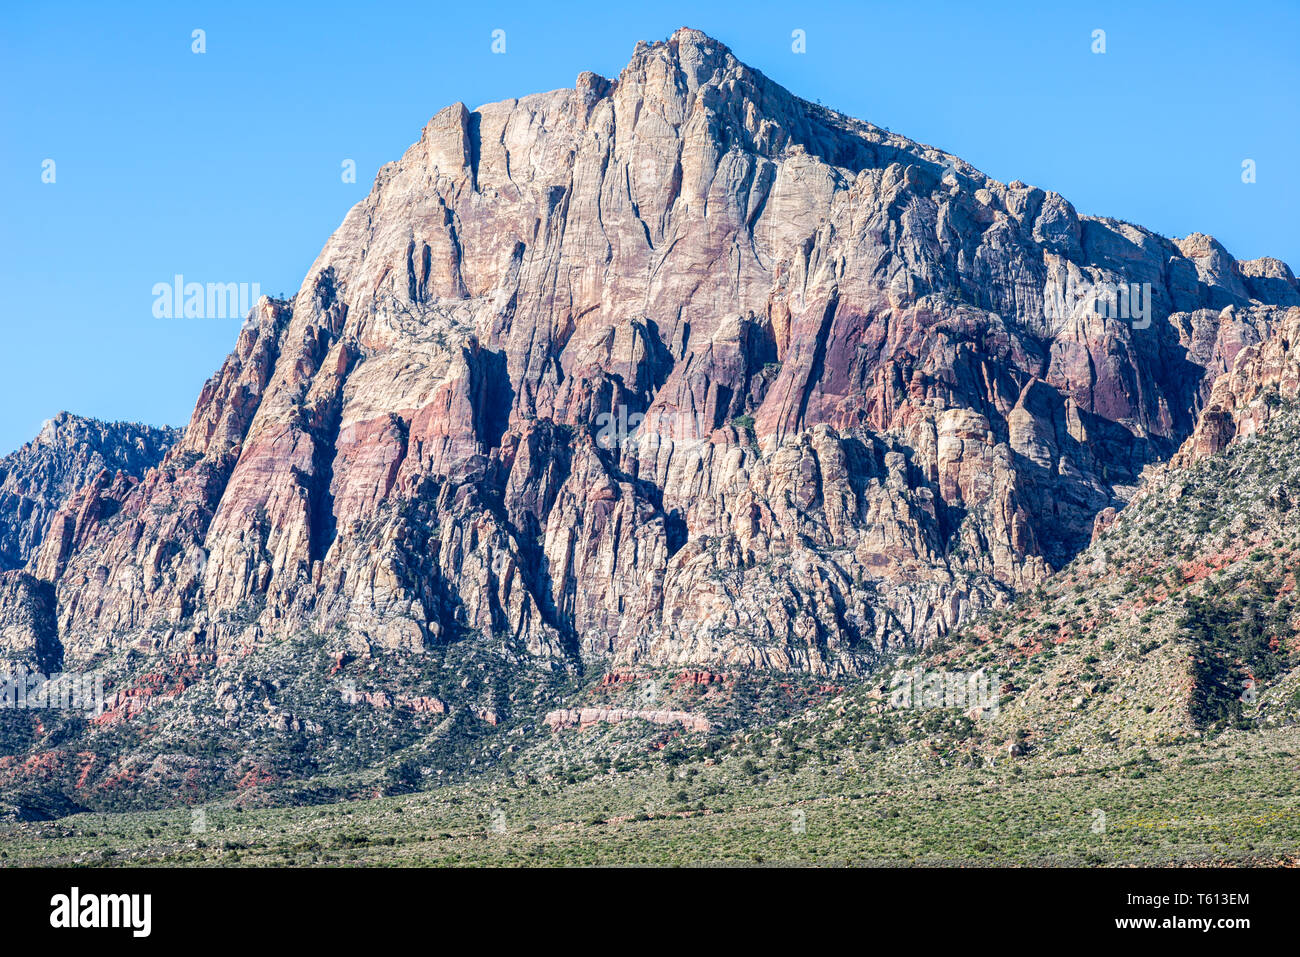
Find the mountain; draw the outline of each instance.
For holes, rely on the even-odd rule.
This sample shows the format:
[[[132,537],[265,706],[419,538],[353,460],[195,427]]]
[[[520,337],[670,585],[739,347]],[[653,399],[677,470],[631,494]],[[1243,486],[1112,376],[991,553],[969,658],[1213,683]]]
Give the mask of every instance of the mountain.
[[[1300,458],[1300,312],[1292,311],[1269,339],[1241,351],[1231,370],[1218,378],[1196,428],[1168,464],[1153,469],[1141,490],[1121,513],[1100,516],[1095,540],[1064,569],[1008,607],[986,615],[897,667],[927,675],[987,673],[998,677],[996,709],[895,711],[887,707],[894,670],[792,720],[810,750],[813,736],[839,733],[855,746],[891,735],[900,746],[891,761],[922,760],[945,766],[990,766],[1003,756],[1034,759],[1045,778],[1120,771],[1130,779],[1158,771],[1153,753],[1175,769],[1213,761],[1227,774],[1250,780],[1253,754],[1271,751],[1290,759],[1300,718],[1300,607],[1296,595],[1300,550]]]
[[[1300,625],[1294,598],[1300,541],[1300,466],[1293,453],[1300,436],[1300,403],[1294,385],[1260,393],[1270,420],[1258,431],[1152,481],[1072,564],[1009,608],[983,617],[899,668],[946,675],[984,668],[999,677],[1001,696],[996,714],[888,706],[897,671],[846,685],[800,684],[793,674],[764,687],[761,672],[688,672],[665,679],[654,711],[645,707],[646,680],[614,675],[586,686],[540,730],[521,724],[490,752],[491,770],[430,789],[422,776],[447,769],[425,741],[403,747],[388,771],[366,770],[348,783],[327,775],[277,793],[260,780],[203,809],[205,825],[223,832],[214,842],[173,811],[62,816],[79,808],[57,790],[21,798],[19,818],[37,823],[0,823],[8,863],[466,865],[966,864],[1297,865],[1300,838],[1293,783],[1300,734]],[[1243,352],[1228,383],[1284,347],[1281,334]],[[359,800],[324,803],[341,792]]]
[[[60,669],[63,655],[56,622],[56,595],[53,586],[29,573],[54,518],[78,490],[93,484],[106,485],[115,479],[134,480],[158,464],[181,434],[179,430],[126,423],[107,423],[62,412],[46,423],[36,439],[0,460],[0,662],[47,674]]]
[[[180,435],[180,430],[125,423],[107,423],[62,412],[46,423],[35,440],[0,460],[0,571],[25,568],[41,547],[51,519],[72,494],[99,477],[101,472],[120,473],[136,478],[158,464]]]
[[[465,630],[498,636],[532,657],[856,671],[884,647],[928,640],[1062,566],[1090,539],[1093,516],[1130,496],[1143,466],[1168,457],[1191,430],[1210,383],[1242,347],[1265,337],[1285,307],[1300,302],[1294,276],[1275,260],[1238,263],[1205,235],[1174,242],[1125,223],[1080,217],[1061,196],[1019,183],[998,184],[956,158],[796,99],[698,32],[682,29],[666,43],[639,46],[617,82],[584,73],[574,89],[439,113],[330,238],[292,302],[262,302],[222,371],[205,386],[184,439],[152,480],[111,484],[90,494],[111,506],[63,516],[63,534],[40,558],[40,574],[69,593],[59,626],[69,646],[165,625],[170,646],[198,640],[189,618],[210,622],[201,639],[225,646],[267,635],[344,626],[370,645],[419,649]],[[1142,331],[1084,308],[1049,320],[1047,304],[1099,283],[1151,283],[1151,327]],[[150,582],[140,591],[89,574],[97,566],[142,568]],[[605,417],[645,419],[609,450],[597,444]],[[231,629],[218,619],[247,602],[261,606],[256,625]]]
[[[682,28],[665,43],[639,44],[617,80],[583,73],[573,88],[480,107],[443,108],[330,237],[293,299],[259,301],[225,364],[203,388],[186,431],[154,469],[101,474],[62,504],[23,584],[0,594],[0,620],[42,621],[24,647],[109,676],[110,709],[90,723],[62,725],[51,774],[88,803],[168,801],[178,780],[198,794],[366,767],[417,747],[416,767],[458,770],[499,755],[499,741],[582,720],[590,683],[670,673],[684,699],[733,687],[737,675],[795,673],[814,700],[906,653],[935,654],[1073,567],[1163,463],[1215,452],[1258,421],[1246,396],[1300,315],[1300,285],[1281,261],[1237,261],[1208,235],[1172,240],[1127,223],[1081,215],[1059,194],[1019,182],[997,183],[957,157],[794,97],[702,33]],[[699,729],[715,725],[689,708],[618,702],[619,712]],[[55,723],[10,728],[15,751],[52,754]],[[103,756],[83,769],[75,747]],[[1096,308],[1113,291],[1114,316]]]

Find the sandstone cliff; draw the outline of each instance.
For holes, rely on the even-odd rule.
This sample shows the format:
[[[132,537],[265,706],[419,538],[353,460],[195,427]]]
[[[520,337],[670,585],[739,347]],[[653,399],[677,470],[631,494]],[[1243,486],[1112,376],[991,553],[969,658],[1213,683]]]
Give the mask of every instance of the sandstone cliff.
[[[698,32],[682,29],[665,43],[640,44],[617,80],[583,73],[573,88],[480,107],[442,109],[331,236],[292,301],[261,301],[224,366],[204,387],[183,440],[147,475],[100,473],[54,519],[35,571],[58,592],[58,636],[70,656],[139,641],[156,651],[209,645],[222,652],[300,633],[344,629],[358,644],[419,650],[465,638],[544,662],[766,667],[859,672],[885,649],[928,641],[1053,572],[1088,544],[1096,513],[1127,501],[1144,466],[1167,459],[1191,433],[1215,377],[1271,332],[1300,295],[1290,270],[1273,259],[1239,263],[1209,236],[1170,240],[1124,222],[1082,216],[1056,192],[992,180],[956,157],[798,99]],[[1081,294],[1103,285],[1149,284],[1150,327],[1097,314]]]
[[[122,423],[106,423],[63,412],[47,422],[38,437],[15,452],[0,459],[0,571],[24,568],[39,550],[51,519],[74,492],[97,477],[103,471],[138,477],[157,464],[180,436],[179,430]]]
[[[1193,433],[1170,461],[1169,469],[1187,468],[1227,447],[1233,441],[1251,436],[1262,430],[1285,403],[1300,396],[1300,308],[1289,310],[1268,339],[1239,353],[1230,371],[1217,379]]]

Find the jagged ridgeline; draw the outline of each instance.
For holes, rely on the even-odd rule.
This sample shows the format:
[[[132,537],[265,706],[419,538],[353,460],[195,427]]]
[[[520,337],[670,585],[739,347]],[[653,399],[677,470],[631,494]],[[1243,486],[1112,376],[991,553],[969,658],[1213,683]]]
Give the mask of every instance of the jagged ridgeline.
[[[26,568],[38,554],[51,520],[74,492],[95,481],[102,481],[101,474],[107,472],[109,481],[119,472],[136,479],[158,464],[180,435],[180,430],[123,423],[108,423],[64,413],[49,420],[35,439],[13,453],[0,459],[0,572]]]
[[[1143,466],[1167,457],[1191,430],[1210,381],[1299,298],[1291,272],[1273,259],[1239,263],[1205,235],[1174,242],[1127,223],[1082,217],[1059,195],[1020,183],[998,184],[955,157],[795,98],[700,32],[681,30],[665,43],[641,44],[617,81],[583,73],[575,88],[469,109],[458,103],[439,112],[330,238],[292,302],[262,301],[222,370],[205,386],[185,436],[158,472],[88,491],[63,518],[37,569],[60,590],[60,638],[68,649],[156,632],[167,648],[345,627],[362,643],[427,648],[468,630],[537,658],[858,671],[888,644],[923,642],[1062,566],[1090,539],[1094,514],[1127,499]],[[1151,284],[1149,329],[1088,311],[1047,321],[1045,302],[1075,302],[1077,286]],[[604,415],[644,417],[615,443],[596,443]],[[136,568],[138,577],[92,574],[98,568]]]
[[[863,673],[900,648],[919,650],[1065,567],[1092,540],[1095,519],[1125,506],[1147,466],[1167,460],[1192,433],[1215,378],[1300,304],[1296,278],[1276,259],[1239,262],[1204,234],[1174,241],[1121,221],[1082,216],[1058,193],[991,179],[957,157],[802,100],[740,62],[718,41],[684,28],[663,43],[641,44],[616,80],[583,73],[574,88],[438,113],[331,236],[292,300],[260,300],[223,367],[205,384],[188,427],[156,468],[102,474],[60,504],[17,592],[42,591],[51,647],[68,663],[119,669],[110,719],[130,727],[131,699],[201,693],[215,720],[239,722],[242,702],[273,701],[295,674],[311,686],[266,711],[274,730],[329,727],[310,707],[387,661],[408,684],[383,691],[387,704],[480,731],[543,710],[541,690],[579,675],[640,668],[767,669],[840,677]],[[223,693],[211,670],[234,660],[247,666]],[[1126,290],[1120,311],[1094,309],[1097,289]]]

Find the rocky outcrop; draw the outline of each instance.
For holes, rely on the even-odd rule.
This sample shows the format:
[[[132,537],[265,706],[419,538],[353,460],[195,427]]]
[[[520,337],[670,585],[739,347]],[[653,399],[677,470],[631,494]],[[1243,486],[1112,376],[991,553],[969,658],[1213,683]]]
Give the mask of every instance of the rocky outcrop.
[[[137,478],[157,464],[180,436],[179,430],[122,423],[107,423],[62,412],[46,423],[37,438],[0,460],[0,571],[25,568],[39,550],[53,516],[73,493],[107,471]]]
[[[705,717],[696,713],[671,710],[643,710],[639,709],[590,707],[577,709],[562,709],[550,712],[545,717],[543,723],[553,732],[567,727],[583,729],[599,724],[617,724],[627,720],[640,719],[657,725],[670,725],[679,724],[689,731],[709,732],[712,723]]]
[[[39,674],[49,675],[60,671],[63,654],[57,633],[54,588],[50,585],[23,572],[0,572],[0,670],[9,673],[16,668]]]
[[[1050,574],[1090,542],[1096,513],[1124,504],[1144,467],[1167,458],[1192,431],[1214,377],[1271,333],[1298,295],[1294,276],[1275,260],[1238,263],[1209,236],[1172,241],[1124,222],[1080,216],[1061,195],[1018,182],[998,183],[954,156],[797,99],[699,32],[681,29],[665,43],[641,44],[617,80],[583,74],[573,89],[438,113],[329,239],[293,300],[259,302],[222,370],[204,387],[184,439],[144,477],[101,472],[54,519],[34,568],[57,589],[59,637],[72,656],[146,637],[150,648],[246,646],[306,631],[344,630],[362,644],[415,651],[466,639],[555,666],[773,667],[828,673],[861,671],[895,645],[922,644]],[[1097,314],[1098,288],[1145,289],[1146,322]]]
[[[381,709],[388,709],[394,707],[405,708],[418,713],[445,714],[448,709],[447,704],[437,697],[402,695],[391,697],[384,692],[360,692],[350,688],[342,689],[342,700],[348,704],[364,704]]]
[[[1295,400],[1300,394],[1300,307],[1288,309],[1269,339],[1240,351],[1231,369],[1215,381],[1208,400],[1192,434],[1169,462],[1169,469],[1186,468],[1221,451],[1236,439],[1254,435],[1265,427],[1284,400]]]

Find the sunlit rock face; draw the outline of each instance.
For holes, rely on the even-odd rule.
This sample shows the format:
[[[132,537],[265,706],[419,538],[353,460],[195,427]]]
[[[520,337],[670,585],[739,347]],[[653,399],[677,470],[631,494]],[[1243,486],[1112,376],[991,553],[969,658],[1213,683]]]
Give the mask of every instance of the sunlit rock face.
[[[1212,381],[1300,301],[1294,276],[1276,260],[1238,263],[1209,236],[1172,241],[1130,224],[1079,215],[1061,195],[1020,183],[998,184],[956,157],[801,100],[741,63],[720,43],[685,28],[664,43],[640,44],[617,80],[583,73],[573,88],[480,107],[443,108],[331,236],[292,301],[260,301],[225,364],[203,389],[186,433],[156,470],[98,475],[55,517],[33,570],[56,591],[58,640],[72,656],[129,640],[159,649],[204,644],[227,650],[296,633],[344,628],[359,644],[413,649],[470,639],[561,667],[634,663],[860,672],[891,646],[924,643],[1053,572],[1088,542],[1097,513],[1124,504],[1145,465],[1168,458],[1191,433]],[[1092,289],[1145,289],[1146,323],[1097,312]]]
[[[46,422],[36,438],[11,454],[0,459],[0,571],[23,569],[35,560],[54,516],[73,493],[98,478],[101,472],[122,473],[137,477],[158,464],[180,435],[180,430],[123,423],[108,423],[63,412]]]

